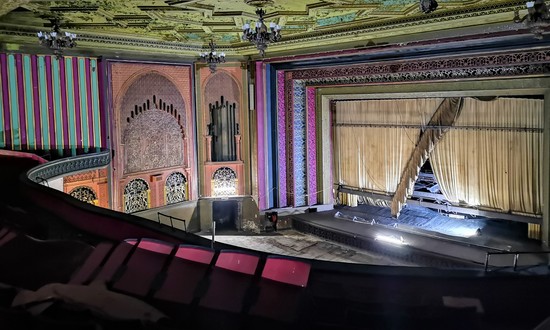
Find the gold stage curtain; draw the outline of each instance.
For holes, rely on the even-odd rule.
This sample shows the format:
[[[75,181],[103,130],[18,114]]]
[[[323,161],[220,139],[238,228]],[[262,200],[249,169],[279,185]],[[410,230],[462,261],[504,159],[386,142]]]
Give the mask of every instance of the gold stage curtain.
[[[430,156],[431,165],[442,192],[446,199],[455,204],[461,204],[507,212],[515,212],[525,214],[541,214],[542,195],[542,158],[543,136],[542,130],[543,126],[543,100],[534,99],[502,98],[490,101],[482,101],[466,97],[461,114],[455,122],[455,128],[451,129],[438,143]],[[476,127],[467,129],[459,127]]]
[[[417,126],[426,125],[443,99],[439,98],[418,99],[369,100],[337,102],[334,116],[334,182],[345,186],[382,194],[393,195],[399,182],[404,168],[418,140],[420,130]],[[357,205],[357,197],[340,195],[340,201],[344,204],[353,206]],[[405,127],[409,125],[414,127]]]

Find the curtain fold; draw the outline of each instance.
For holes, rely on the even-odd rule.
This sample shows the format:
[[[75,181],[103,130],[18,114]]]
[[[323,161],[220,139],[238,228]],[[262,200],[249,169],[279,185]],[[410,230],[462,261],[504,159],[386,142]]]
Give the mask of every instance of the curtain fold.
[[[421,168],[427,160],[429,154],[433,149],[438,140],[441,139],[453,124],[459,115],[462,107],[463,102],[463,98],[447,98],[441,103],[428,123],[428,127],[421,131],[416,146],[409,156],[407,163],[401,175],[399,184],[391,201],[391,212],[392,216],[397,218],[402,208],[406,203],[407,199],[412,195],[415,183],[418,177]],[[435,126],[439,128],[430,128]]]
[[[439,98],[429,99],[409,99],[354,101],[338,102],[334,116],[334,173],[335,183],[351,187],[388,195],[394,194],[405,166],[418,140],[420,130],[416,127],[407,127],[426,125],[443,99]],[[342,198],[341,202],[350,205],[356,205],[357,198]]]
[[[454,204],[532,215],[541,214],[542,193],[542,146],[543,100],[534,99],[502,98],[487,102],[467,97],[460,116],[455,123],[456,128],[449,131],[437,144],[430,156],[431,165],[444,197]]]

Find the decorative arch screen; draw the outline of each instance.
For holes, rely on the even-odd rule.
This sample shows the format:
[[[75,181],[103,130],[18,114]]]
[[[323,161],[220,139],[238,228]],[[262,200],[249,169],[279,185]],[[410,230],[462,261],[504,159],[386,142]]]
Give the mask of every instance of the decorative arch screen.
[[[81,201],[86,202],[91,204],[95,204],[95,202],[98,198],[97,199],[97,195],[93,189],[89,187],[85,186],[80,186],[73,189],[69,192],[69,195]]]
[[[127,183],[124,189],[124,212],[129,213],[137,212],[138,211],[148,209],[149,205],[149,187],[146,181],[142,179],[134,179]]]
[[[212,180],[212,196],[222,196],[237,195],[237,176],[234,170],[228,167],[221,167],[214,172]]]
[[[183,173],[177,172],[173,172],[167,177],[165,185],[166,204],[172,204],[180,202],[187,200],[186,192],[186,188],[187,180]]]

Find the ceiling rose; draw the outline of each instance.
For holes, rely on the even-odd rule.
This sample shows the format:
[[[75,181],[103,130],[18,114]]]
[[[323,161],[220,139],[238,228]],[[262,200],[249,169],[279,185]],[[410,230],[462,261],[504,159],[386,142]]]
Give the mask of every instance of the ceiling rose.
[[[256,7],[262,7],[273,4],[274,1],[272,0],[244,0],[244,2],[248,5]]]

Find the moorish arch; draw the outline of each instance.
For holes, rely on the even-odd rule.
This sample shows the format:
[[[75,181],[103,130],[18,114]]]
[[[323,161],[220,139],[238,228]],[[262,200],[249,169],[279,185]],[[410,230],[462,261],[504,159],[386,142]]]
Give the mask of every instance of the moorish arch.
[[[168,104],[172,104],[178,112],[182,126],[186,127],[187,120],[186,113],[187,106],[181,91],[171,77],[159,71],[148,69],[142,69],[131,76],[123,85],[118,93],[115,105],[117,107],[118,121],[122,123],[129,116],[136,106],[143,106],[155,95],[158,101]]]
[[[166,204],[172,204],[180,202],[187,200],[187,179],[183,173],[179,172],[172,172],[166,179],[165,188],[165,192]]]
[[[238,83],[232,75],[219,69],[218,71],[206,80],[204,86],[204,103],[205,108],[208,108],[208,104],[213,104],[217,101],[219,101],[221,96],[231,103],[235,102],[240,109],[241,103],[241,89]]]
[[[220,167],[213,173],[212,180],[212,196],[227,196],[236,195],[238,191],[238,182],[237,173],[232,169],[228,167]]]
[[[95,203],[98,199],[96,192],[91,188],[86,186],[79,186],[72,189],[69,193],[69,195],[81,201],[86,202],[91,204],[95,204]]]
[[[124,213],[131,213],[147,209],[149,208],[149,192],[150,192],[148,183],[142,179],[139,178],[131,180],[125,187],[124,190]]]

